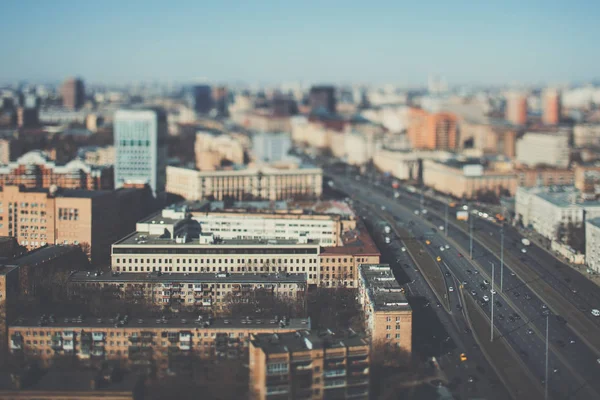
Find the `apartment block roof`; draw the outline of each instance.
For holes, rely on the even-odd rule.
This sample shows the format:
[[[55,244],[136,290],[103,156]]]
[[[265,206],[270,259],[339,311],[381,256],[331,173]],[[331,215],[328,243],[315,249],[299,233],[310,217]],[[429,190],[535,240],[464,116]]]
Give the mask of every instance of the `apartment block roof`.
[[[270,284],[291,283],[306,284],[306,274],[298,273],[272,273],[274,274],[238,273],[233,274],[225,273],[162,273],[154,272],[146,274],[142,273],[114,273],[106,272],[102,273],[94,272],[79,271],[74,273],[70,276],[69,281],[73,283],[155,283],[159,284],[178,283],[220,283],[224,284],[231,283],[247,284],[251,283]]]
[[[290,332],[271,334],[262,333],[253,335],[252,340],[253,345],[262,349],[267,355],[272,354],[284,354],[321,349],[350,348],[360,346],[368,346],[367,342],[358,334],[351,330],[335,333],[329,330],[310,330],[304,329],[294,332]]]
[[[410,311],[411,308],[394,275],[388,264],[360,264],[359,269],[362,283],[365,287],[366,291],[375,311]]]

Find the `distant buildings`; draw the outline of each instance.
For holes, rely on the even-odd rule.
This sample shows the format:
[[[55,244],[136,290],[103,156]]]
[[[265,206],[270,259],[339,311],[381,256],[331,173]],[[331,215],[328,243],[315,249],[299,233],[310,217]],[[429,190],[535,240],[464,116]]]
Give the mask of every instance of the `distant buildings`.
[[[600,217],[600,202],[595,200],[585,200],[585,193],[579,191],[572,187],[564,186],[558,187],[542,188],[538,187],[532,188],[518,188],[516,195],[516,218],[526,227],[531,227],[548,239],[555,240],[569,223],[579,227],[586,220]]]
[[[542,165],[559,167],[564,168],[569,165],[569,133],[565,131],[559,131],[557,132],[526,132],[525,135],[518,140],[516,146],[516,159],[520,164],[528,166],[535,166]]]
[[[474,149],[480,151],[484,154],[497,155],[502,155],[512,159],[515,156],[518,127],[501,120],[473,121],[465,119],[460,122],[460,147],[464,149]]]
[[[194,148],[196,164],[196,168],[201,171],[213,171],[219,169],[225,164],[244,165],[245,156],[245,149],[243,143],[231,134],[224,134],[214,133],[210,131],[200,131],[196,133],[196,139],[194,144]]]
[[[289,399],[309,398],[314,399],[356,399],[367,400],[369,396],[369,370],[370,346],[364,339],[353,331],[334,333],[328,330],[320,331],[299,330],[295,332],[268,334],[255,334],[251,336],[249,353],[250,389],[251,397],[258,399],[282,398]]]
[[[585,229],[586,229],[585,233],[586,249],[585,254],[587,267],[597,273],[600,273],[600,217],[586,220]]]
[[[148,192],[143,189],[123,189],[115,191],[97,191],[58,189],[22,189],[16,186],[5,186],[0,193],[0,215],[3,219],[0,223],[0,236],[15,236],[21,245],[31,249],[49,244],[72,245],[86,245],[93,261],[107,259],[110,246],[116,240],[134,229],[136,222],[152,210]]]
[[[362,306],[365,317],[366,331],[373,345],[392,345],[402,349],[409,354],[412,352],[412,310],[389,265],[379,264],[362,264],[359,268],[358,295],[359,301]]]
[[[167,147],[167,122],[166,113],[159,108],[149,109],[122,109],[116,112],[114,120],[114,140],[116,152],[115,173],[115,188],[119,188],[127,184],[149,185],[155,195],[164,193],[166,181]]]
[[[457,148],[458,143],[457,118],[454,114],[448,113],[430,113],[422,109],[412,108],[409,113],[409,125],[407,133],[413,149],[440,149],[444,150]]]
[[[195,112],[202,114],[208,114],[212,110],[213,106],[213,102],[212,89],[210,85],[195,85],[190,88],[189,94],[191,103],[190,105]]]
[[[336,114],[337,111],[336,108],[335,87],[331,86],[314,86],[310,88],[309,97],[309,106],[311,111],[316,111],[320,109],[324,110],[331,114]]]
[[[200,171],[191,169],[169,166],[167,170],[167,193],[178,195],[188,200],[212,199],[219,200],[229,199],[236,200],[281,200],[297,198],[312,199],[319,198],[322,192],[323,172],[320,168],[297,166],[290,168],[277,168],[270,166],[261,166],[238,169],[207,171]]]
[[[546,125],[556,125],[560,123],[562,110],[560,92],[555,89],[546,89],[542,94],[542,109],[543,114],[542,117],[542,122]]]
[[[575,184],[575,174],[573,169],[567,168],[537,167],[539,168],[518,168],[514,170],[517,176],[517,182],[518,186],[526,187],[545,186],[553,186],[557,185],[562,186],[566,185],[571,186]]]
[[[423,161],[423,183],[427,186],[443,193],[452,195],[459,198],[475,198],[479,195],[488,192],[492,192],[497,195],[505,193],[514,194],[517,186],[517,181],[516,176],[510,165],[505,168],[498,166],[487,166],[482,164],[480,160],[472,159],[451,159],[446,161],[427,160]]]
[[[513,92],[508,94],[507,98],[506,107],[506,111],[505,118],[513,124],[518,125],[525,125],[527,121],[527,110],[528,112],[527,98],[526,94],[517,92]]]
[[[253,135],[252,140],[252,150],[254,157],[257,161],[268,163],[275,163],[285,161],[291,158],[288,154],[292,148],[292,141],[289,134],[283,133],[263,133],[265,132]]]
[[[576,124],[573,129],[573,135],[574,147],[578,148],[593,147],[600,148],[600,124]]]
[[[31,151],[5,166],[0,166],[0,188],[9,185],[19,185],[31,189],[48,189],[53,186],[69,189],[104,190],[111,190],[113,186],[113,167],[108,165],[98,166],[87,164],[83,161],[76,159],[64,165],[58,165],[49,158],[48,154],[42,151]]]
[[[61,88],[61,94],[64,107],[68,109],[75,110],[80,109],[84,105],[85,99],[85,91],[84,84],[82,80],[77,78],[68,78],[63,84]]]
[[[85,164],[93,166],[113,166],[115,163],[115,146],[96,147],[98,146],[88,146],[86,147],[82,147],[78,149],[77,157],[82,160]]]

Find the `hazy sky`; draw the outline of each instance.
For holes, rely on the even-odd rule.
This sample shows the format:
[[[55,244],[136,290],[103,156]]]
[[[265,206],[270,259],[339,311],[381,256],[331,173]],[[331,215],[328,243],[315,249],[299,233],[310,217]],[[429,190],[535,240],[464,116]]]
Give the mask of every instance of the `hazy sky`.
[[[79,75],[89,82],[120,83],[149,80],[182,81],[204,78],[213,81],[277,82],[302,80],[328,82],[344,81],[410,84],[425,84],[429,74],[442,74],[451,83],[522,83],[582,81],[600,77],[600,0],[459,0],[321,1],[259,0],[232,1],[222,0],[167,1],[101,0],[2,0],[0,6],[0,83],[23,79],[35,81],[61,80],[68,75]]]

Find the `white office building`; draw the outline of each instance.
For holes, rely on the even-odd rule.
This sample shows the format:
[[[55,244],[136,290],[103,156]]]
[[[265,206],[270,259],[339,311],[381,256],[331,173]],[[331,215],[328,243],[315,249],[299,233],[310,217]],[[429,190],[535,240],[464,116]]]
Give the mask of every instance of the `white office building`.
[[[530,227],[548,239],[555,239],[562,223],[563,227],[570,223],[577,226],[590,219],[600,217],[600,202],[583,200],[580,192],[572,186],[566,187],[535,187],[531,188],[519,187],[516,193],[516,215],[525,227]]]
[[[115,170],[115,188],[119,188],[127,184],[148,184],[155,195],[165,192],[166,178],[167,146],[166,142],[167,130],[167,121],[166,114],[163,110],[156,108],[146,108],[144,109],[123,109],[116,112],[114,120],[114,142],[116,151]]]
[[[569,133],[564,130],[559,132],[528,132],[520,139],[516,142],[516,156],[517,160],[520,164],[533,167],[541,164],[564,168],[569,166]]]
[[[600,217],[591,219],[586,221],[586,230],[585,234],[586,242],[586,263],[588,266],[588,268],[596,272],[596,273],[600,273]]]
[[[252,138],[253,153],[256,160],[267,163],[274,163],[294,159],[288,155],[292,147],[292,142],[290,134],[284,133],[270,133],[262,132],[254,135]]]

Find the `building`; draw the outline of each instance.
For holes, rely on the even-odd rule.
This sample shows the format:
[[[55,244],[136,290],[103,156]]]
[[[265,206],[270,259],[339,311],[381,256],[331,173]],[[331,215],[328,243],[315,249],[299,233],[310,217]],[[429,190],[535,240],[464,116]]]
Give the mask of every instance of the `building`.
[[[585,257],[588,268],[596,273],[600,273],[600,217],[586,220],[585,229],[585,238],[586,242]]]
[[[310,88],[309,97],[309,104],[310,110],[314,112],[320,109],[324,110],[331,114],[336,114],[336,107],[335,86],[314,86]]]
[[[64,107],[71,110],[75,110],[80,109],[84,105],[85,99],[85,91],[84,84],[82,80],[77,78],[68,78],[63,84],[61,88],[61,94]]]
[[[575,181],[574,185],[579,191],[586,192],[594,191],[600,194],[600,164],[593,164],[576,164],[574,168]]]
[[[77,154],[77,158],[83,161],[85,164],[93,166],[110,166],[114,165],[115,161],[115,147],[113,146],[97,147],[99,146],[88,146],[84,147],[79,147]]]
[[[586,200],[583,193],[571,186],[545,188],[541,187],[527,188],[519,187],[516,193],[516,218],[526,227],[531,227],[543,236],[549,239],[554,240],[562,236],[563,229],[569,224],[580,226],[587,220],[600,217],[600,202],[596,200]]]
[[[76,110],[56,109],[52,108],[50,109],[41,109],[39,112],[39,117],[40,123],[65,124],[76,123],[85,124],[87,116],[89,112],[85,110]]]
[[[341,246],[328,247],[322,248],[319,257],[320,279],[320,285],[327,287],[346,287],[355,288],[359,286],[359,266],[362,264],[379,264],[381,254],[363,224],[357,224],[357,228],[343,233],[342,237],[343,241]]]
[[[25,189],[15,186],[5,186],[0,193],[0,215],[2,219],[0,223],[0,236],[15,236],[20,244],[30,249],[50,244],[65,245],[70,244],[84,246],[93,261],[107,259],[112,243],[134,229],[137,221],[152,211],[151,196],[148,190],[140,189],[122,189],[115,191],[96,191],[61,189],[54,190],[42,189]]]
[[[82,287],[94,287],[100,289],[113,289],[117,291],[116,296],[127,299],[146,301],[151,304],[177,306],[193,306],[197,309],[218,314],[226,312],[231,304],[239,302],[245,302],[256,296],[275,297],[291,301],[303,302],[307,291],[306,274],[296,273],[278,274],[280,273],[264,274],[253,273],[245,274],[217,273],[170,273],[166,274],[154,272],[149,274],[129,273],[92,273],[83,271],[72,274],[68,281],[71,288]]]
[[[14,310],[18,300],[19,284],[18,268],[14,266],[0,265],[0,357],[4,357],[7,353],[7,349],[8,327],[7,322],[13,319],[14,315]]]
[[[93,361],[112,360],[122,360],[131,368],[154,365],[159,371],[166,372],[169,368],[169,361],[172,356],[191,354],[204,358],[236,358],[246,353],[251,335],[261,333],[274,334],[310,328],[310,319],[290,319],[285,317],[268,319],[253,319],[246,317],[240,317],[233,319],[213,319],[193,316],[188,320],[185,315],[174,319],[158,318],[141,318],[122,316],[111,318],[80,317],[76,318],[55,318],[51,316],[44,316],[37,318],[19,318],[9,326],[8,348],[14,354],[22,353],[28,356],[38,357],[44,363],[49,363],[55,356],[72,355],[80,359]]]
[[[17,126],[20,128],[33,128],[39,126],[39,109],[36,107],[19,107],[17,110]]]
[[[562,186],[566,185],[571,186],[575,184],[575,174],[574,170],[566,168],[552,168],[548,167],[534,168],[522,168],[524,167],[515,169],[517,177],[517,182],[518,186],[528,187],[541,186],[552,186],[557,185]]]
[[[194,144],[194,148],[196,163],[196,168],[201,171],[213,171],[221,168],[222,165],[226,164],[243,165],[245,160],[245,152],[244,143],[234,135],[230,134],[222,134],[209,131],[200,131],[196,133],[196,139]]]
[[[480,151],[484,154],[497,155],[502,155],[511,159],[515,157],[517,135],[519,131],[518,127],[503,120],[488,119],[484,121],[477,121],[466,119],[462,119],[459,124],[460,130],[460,147],[463,149],[475,149]]]
[[[164,193],[166,182],[167,146],[167,118],[164,110],[157,108],[148,108],[144,109],[123,109],[116,111],[114,119],[114,140],[116,152],[115,173],[115,188],[119,188],[128,183],[149,185],[154,195]]]
[[[508,94],[507,98],[506,107],[506,111],[505,118],[513,124],[518,125],[525,125],[527,121],[527,114],[528,108],[527,99],[527,95],[523,93],[512,92]]]
[[[207,114],[213,109],[213,104],[212,89],[210,85],[195,85],[191,87],[189,95],[190,107],[197,113],[203,114]]]
[[[273,166],[261,166],[226,170],[204,171],[168,166],[167,171],[167,193],[178,195],[187,200],[214,199],[219,200],[229,199],[236,200],[278,200],[296,198],[319,198],[322,193],[323,172],[320,168],[304,166],[292,166],[292,168],[277,168]]]
[[[585,124],[576,124],[573,129],[573,137],[574,147],[579,148],[593,147],[597,148],[600,147],[600,124],[596,123],[587,123]]]
[[[445,161],[427,160],[423,160],[423,182],[426,186],[443,193],[451,195],[458,198],[475,198],[484,193],[488,192],[492,192],[498,195],[507,194],[514,195],[517,185],[517,177],[513,170],[484,164],[478,159],[462,159],[450,159]]]
[[[11,141],[10,139],[0,138],[0,165],[5,165],[9,163],[10,162],[11,152]]]
[[[546,125],[556,125],[560,123],[561,119],[561,114],[562,110],[561,103],[561,96],[559,91],[555,89],[546,89],[542,94],[542,122]]]
[[[272,133],[291,132],[291,119],[289,115],[281,115],[269,110],[264,111],[262,110],[250,110],[236,117],[239,122],[242,125],[247,129],[260,132]]]
[[[80,159],[75,159],[64,165],[57,165],[46,152],[35,150],[22,155],[15,161],[0,167],[0,186],[17,185],[32,189],[48,189],[55,186],[67,189],[102,190],[111,190],[113,186],[113,167],[109,165],[96,166],[88,164]]]
[[[95,114],[88,114],[86,117],[86,122],[85,124],[87,129],[91,132],[96,133],[103,124],[104,123],[104,119],[101,115]]]
[[[250,342],[249,359],[250,383],[250,397],[260,399],[282,398],[291,399],[309,398],[314,399],[369,399],[369,376],[370,352],[368,343],[353,331],[336,333],[329,331],[315,331],[301,330],[295,332],[271,334],[254,334]]]
[[[292,148],[292,141],[290,135],[286,133],[268,133],[263,132],[252,135],[252,151],[255,160],[266,163],[275,163],[289,160],[292,158],[289,154]]]
[[[552,166],[564,168],[568,167],[569,163],[569,133],[565,131],[559,131],[557,132],[526,132],[524,136],[517,140],[516,149],[516,159],[522,165],[534,167],[539,165]]]
[[[412,310],[389,265],[383,264],[362,264],[359,268],[358,298],[363,310],[365,317],[366,331],[374,345],[380,344],[397,346],[410,355],[412,351]]]
[[[229,117],[229,94],[226,86],[219,86],[214,89],[214,106],[216,113],[216,117]]]
[[[25,400],[52,400],[59,399],[98,400],[102,399],[109,400],[142,400],[144,396],[143,380],[140,376],[119,372],[99,371],[91,369],[63,370],[52,368],[46,371],[31,368],[20,373],[0,373],[0,398],[4,399]]]
[[[454,114],[445,112],[431,113],[422,109],[411,108],[409,112],[409,124],[407,132],[409,140],[414,149],[439,149],[444,150],[457,148],[458,143],[457,118]]]

